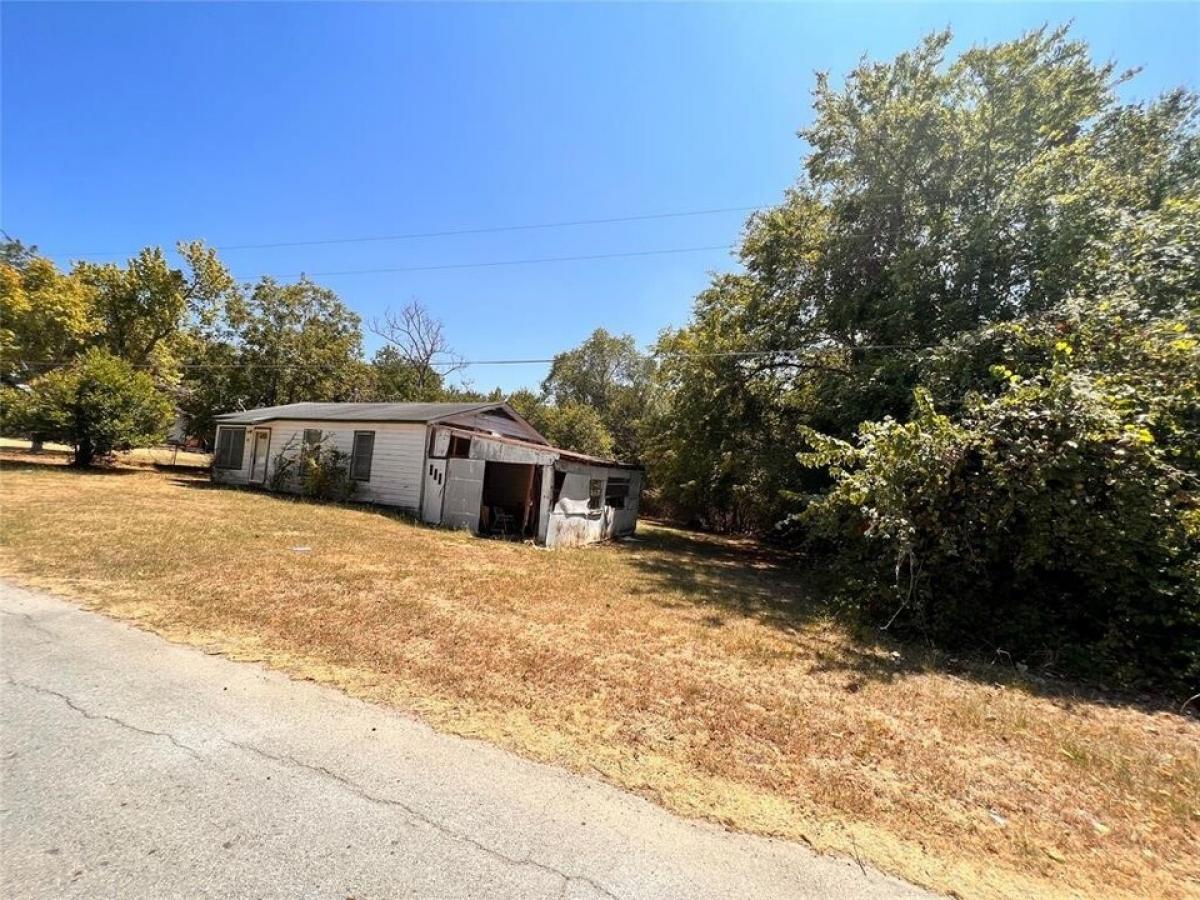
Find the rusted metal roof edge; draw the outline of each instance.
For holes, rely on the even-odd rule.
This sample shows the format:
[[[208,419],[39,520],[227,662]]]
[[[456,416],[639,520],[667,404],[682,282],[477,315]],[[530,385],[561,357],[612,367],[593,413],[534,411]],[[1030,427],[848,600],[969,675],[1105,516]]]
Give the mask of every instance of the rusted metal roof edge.
[[[644,466],[596,457],[557,447],[547,444],[541,444],[501,435],[446,424],[435,421],[429,424],[464,437],[477,438],[526,448],[542,452],[550,452],[571,460],[601,467],[644,471]]]

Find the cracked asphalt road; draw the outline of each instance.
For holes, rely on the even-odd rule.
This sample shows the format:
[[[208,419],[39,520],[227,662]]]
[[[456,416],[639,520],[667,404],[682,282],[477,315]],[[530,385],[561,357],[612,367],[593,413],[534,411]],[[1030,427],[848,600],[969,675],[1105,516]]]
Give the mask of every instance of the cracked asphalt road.
[[[0,651],[5,675],[0,690],[0,833],[3,895],[15,898],[83,897],[392,898],[669,898],[922,897],[928,894],[851,861],[818,856],[800,845],[728,832],[711,825],[684,820],[606,784],[524,760],[490,745],[441,734],[402,714],[360,702],[333,690],[177,645],[53,598],[0,583]]]

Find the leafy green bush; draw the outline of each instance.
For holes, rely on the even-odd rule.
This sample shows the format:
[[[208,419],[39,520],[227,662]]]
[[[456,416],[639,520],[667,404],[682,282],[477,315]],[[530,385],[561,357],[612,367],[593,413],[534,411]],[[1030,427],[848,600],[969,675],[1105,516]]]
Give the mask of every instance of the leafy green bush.
[[[349,455],[339,450],[329,442],[328,436],[323,434],[319,443],[300,447],[294,439],[285,444],[276,455],[272,463],[269,486],[272,491],[296,491],[307,497],[324,500],[343,501],[350,499],[355,491],[357,484],[349,475]]]
[[[1180,682],[1200,675],[1200,527],[1195,474],[1179,466],[1172,446],[1157,440],[1142,397],[1131,388],[1075,370],[1063,363],[1028,381],[1017,379],[997,399],[977,399],[956,422],[936,411],[927,393],[917,391],[917,412],[907,424],[889,420],[864,424],[854,444],[807,432],[812,451],[800,455],[804,464],[829,467],[836,483],[832,492],[813,502],[802,516],[815,536],[840,549],[835,559],[851,596],[872,621],[923,632],[947,646],[1003,650],[1015,658],[1121,682]]]
[[[349,471],[350,460],[349,455],[324,441],[309,448],[303,469],[301,482],[303,495],[317,499],[339,501],[346,501],[354,494],[357,482],[350,478]]]

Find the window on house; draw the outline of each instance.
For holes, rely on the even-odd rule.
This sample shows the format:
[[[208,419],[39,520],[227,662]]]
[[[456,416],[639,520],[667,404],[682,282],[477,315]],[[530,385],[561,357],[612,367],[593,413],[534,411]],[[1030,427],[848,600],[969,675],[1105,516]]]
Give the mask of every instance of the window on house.
[[[555,471],[553,479],[552,504],[556,504],[560,498],[565,482],[566,473],[561,471]]]
[[[245,428],[237,428],[221,427],[218,434],[215,461],[216,467],[220,469],[240,469],[242,465],[245,439]]]
[[[604,479],[591,479],[589,485],[589,491],[588,508],[594,510],[600,509],[603,496]]]
[[[451,435],[448,451],[448,456],[452,458],[468,458],[471,445],[471,438],[457,435]]]
[[[373,431],[355,431],[353,441],[350,470],[350,475],[353,480],[362,481],[369,481],[371,472],[375,434]]]
[[[605,493],[605,505],[617,509],[625,509],[630,490],[630,480],[626,477],[609,477]]]

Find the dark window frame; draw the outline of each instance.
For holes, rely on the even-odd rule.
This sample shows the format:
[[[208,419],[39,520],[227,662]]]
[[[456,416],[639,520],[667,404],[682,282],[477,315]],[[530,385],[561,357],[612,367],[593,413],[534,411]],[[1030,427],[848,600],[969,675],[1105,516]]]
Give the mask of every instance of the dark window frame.
[[[373,464],[374,447],[376,432],[371,430],[357,430],[353,432],[350,462],[350,478],[355,481],[366,482],[370,481]],[[370,453],[366,461],[366,474],[359,474],[359,444],[360,438],[366,438],[370,438]]]
[[[590,478],[589,483],[588,509],[592,511],[600,510],[603,504],[605,493],[605,478]]]
[[[615,509],[626,509],[627,501],[631,491],[631,478],[610,477],[606,483],[605,494],[605,505]]]
[[[455,434],[451,434],[447,449],[447,458],[469,458],[472,440],[470,437]]]
[[[245,437],[247,428],[243,426],[221,426],[218,431],[214,456],[214,467],[221,470],[240,470],[243,465],[245,453]],[[240,434],[240,450],[235,461],[233,452],[234,438]]]

